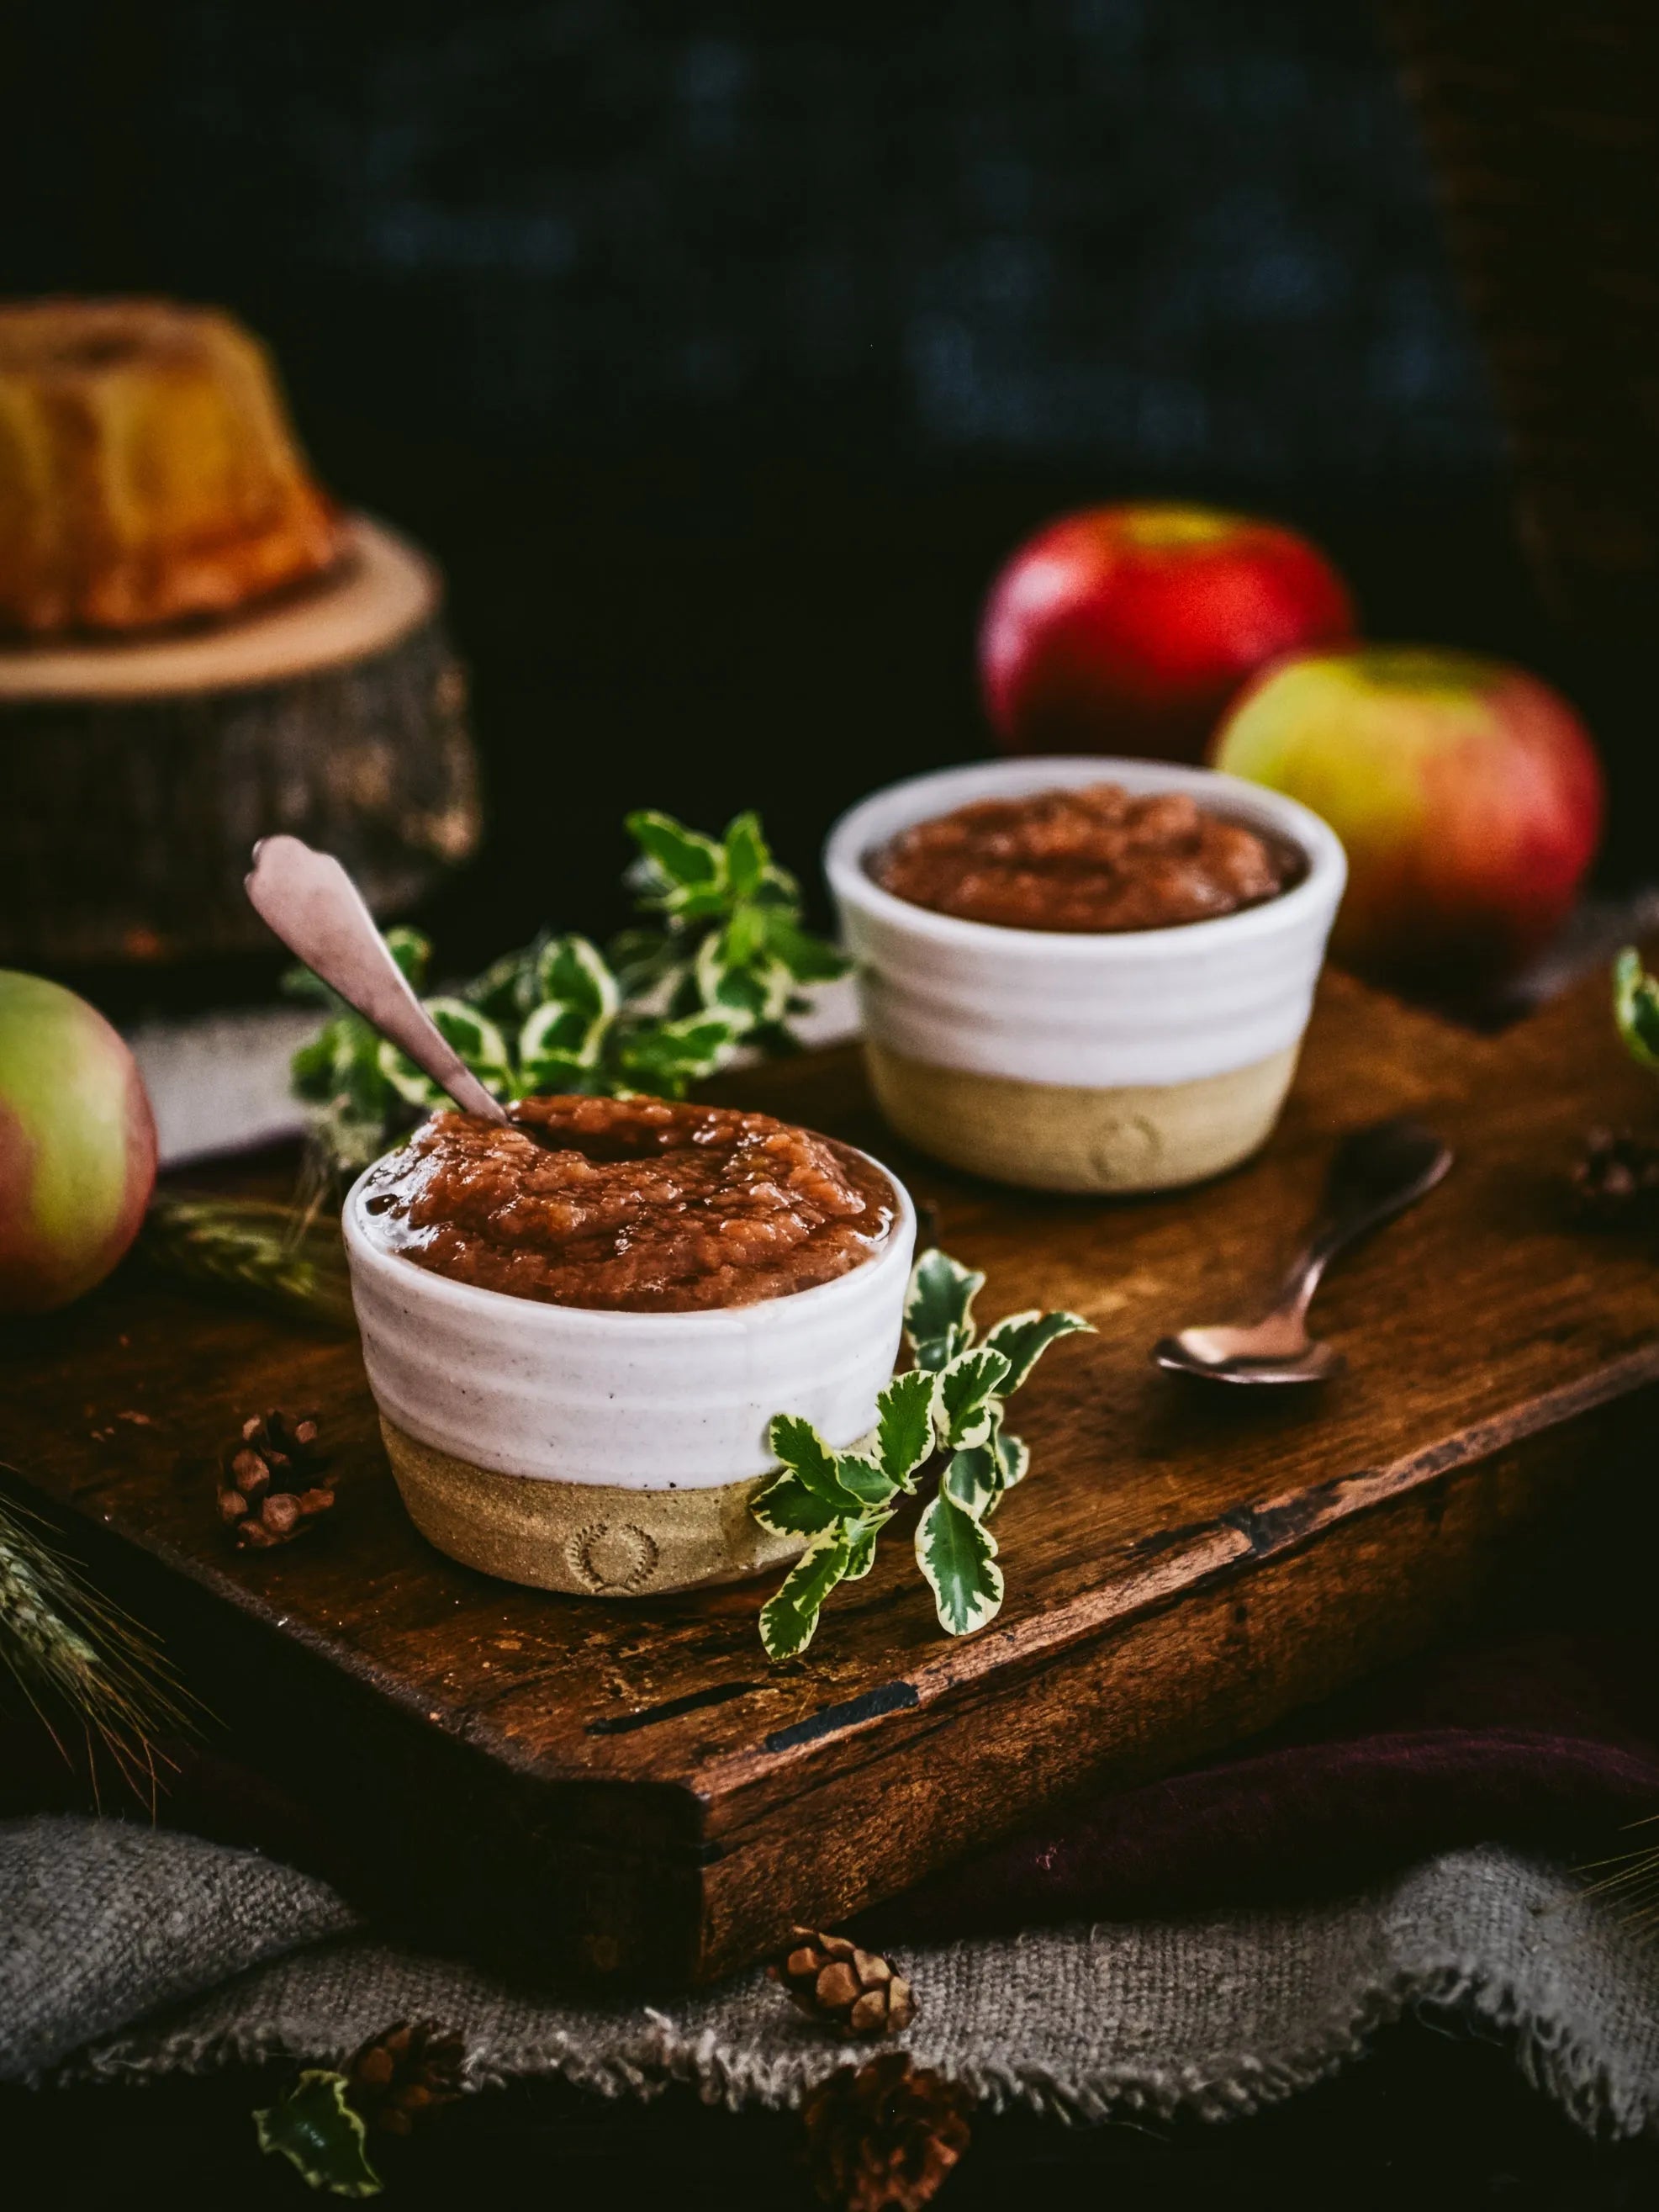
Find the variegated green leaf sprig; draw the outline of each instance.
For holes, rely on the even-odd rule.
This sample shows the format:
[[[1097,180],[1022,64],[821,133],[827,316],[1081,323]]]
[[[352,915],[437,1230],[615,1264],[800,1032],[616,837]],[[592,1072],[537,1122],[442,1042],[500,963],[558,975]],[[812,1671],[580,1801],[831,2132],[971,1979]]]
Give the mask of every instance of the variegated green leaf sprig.
[[[834,1451],[808,1421],[786,1413],[771,1421],[768,1439],[781,1470],[750,1504],[754,1518],[773,1534],[807,1536],[807,1547],[759,1618],[763,1644],[774,1660],[796,1656],[811,1642],[823,1603],[838,1584],[868,1574],[880,1533],[936,1454],[946,1455],[936,1489],[921,1512],[914,1541],[917,1563],[933,1594],[940,1626],[951,1635],[971,1634],[994,1619],[1003,1601],[1004,1581],[989,1522],[1004,1497],[1029,1471],[1030,1449],[1004,1428],[1005,1407],[1051,1343],[1091,1325],[1069,1311],[1023,1311],[1000,1321],[980,1340],[971,1310],[985,1278],[933,1249],[917,1259],[907,1295],[904,1327],[915,1365],[894,1377],[878,1397],[878,1425],[859,1449]]]
[[[438,1028],[488,1090],[501,1098],[549,1092],[681,1097],[744,1047],[774,1054],[795,1048],[788,1021],[806,1008],[802,988],[847,972],[842,955],[802,928],[799,886],[773,859],[756,814],[740,814],[718,841],[649,810],[627,817],[639,853],[628,878],[647,924],[620,935],[605,952],[581,934],[547,933],[498,960],[457,994],[422,1000]],[[445,1101],[432,1082],[307,969],[288,978],[289,992],[326,1006],[329,1018],[291,1061],[293,1090],[311,1106],[314,1139],[330,1170],[352,1173],[378,1156],[400,1128]],[[424,990],[432,948],[417,931],[397,927],[386,940],[415,990]]]
[[[1627,1050],[1638,1065],[1659,1073],[1659,981],[1645,970],[1639,953],[1632,947],[1626,947],[1618,955],[1613,969],[1614,1018]]]
[[[364,2122],[349,2100],[349,2082],[340,2073],[325,2069],[307,2069],[275,2104],[253,2114],[259,2149],[287,2159],[312,2189],[349,2198],[363,2199],[380,2193],[383,2185],[368,2154],[368,2136]]]

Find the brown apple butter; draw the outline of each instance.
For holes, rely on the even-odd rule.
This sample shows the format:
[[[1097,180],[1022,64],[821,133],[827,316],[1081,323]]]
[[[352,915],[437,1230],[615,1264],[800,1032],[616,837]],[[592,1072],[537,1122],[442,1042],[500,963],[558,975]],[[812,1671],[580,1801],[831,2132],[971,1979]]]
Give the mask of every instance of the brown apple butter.
[[[753,1304],[821,1285],[872,1258],[890,1233],[900,1210],[893,1185],[875,1165],[838,1142],[761,1114],[664,1101],[556,1096],[528,1098],[514,1107],[511,1127],[460,1113],[437,1114],[374,1170],[365,1203],[385,1247],[457,1281],[564,1306],[629,1311],[672,1311]]]
[[[911,903],[964,920],[1040,932],[1100,933],[1155,929],[1215,918],[1270,899],[1288,887],[1303,871],[1299,853],[1204,809],[1185,793],[1134,793],[1107,782],[969,803],[904,830],[867,864],[880,886]]]

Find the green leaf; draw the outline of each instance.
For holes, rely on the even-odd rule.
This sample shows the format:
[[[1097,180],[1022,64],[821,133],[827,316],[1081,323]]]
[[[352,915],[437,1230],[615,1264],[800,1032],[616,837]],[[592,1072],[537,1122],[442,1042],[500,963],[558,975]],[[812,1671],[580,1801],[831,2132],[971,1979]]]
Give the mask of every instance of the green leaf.
[[[800,888],[794,877],[777,864],[771,854],[758,815],[750,810],[734,818],[726,831],[725,846],[728,883],[734,899],[799,915]]]
[[[630,999],[644,994],[660,983],[679,963],[679,951],[669,933],[658,928],[633,928],[618,933],[608,942],[605,957],[625,997]]]
[[[1638,952],[1628,946],[1619,953],[1613,969],[1614,1018],[1631,1057],[1645,1068],[1659,1071],[1659,982],[1645,972]]]
[[[657,810],[636,810],[625,817],[625,826],[642,851],[672,884],[702,884],[721,880],[726,866],[724,850],[712,840]]]
[[[798,921],[801,904],[799,886],[793,876],[779,867],[774,866],[769,870],[765,879],[753,896],[753,902],[757,906],[784,914]]]
[[[892,1483],[909,1492],[915,1488],[914,1475],[934,1449],[933,1415],[938,1379],[931,1370],[917,1368],[892,1378],[878,1397],[878,1455],[882,1468]]]
[[[781,964],[766,957],[746,966],[732,956],[732,930],[711,932],[698,950],[695,963],[696,983],[702,1007],[730,1015],[735,1027],[746,1030],[759,1022],[776,1021],[785,1011],[792,992],[792,979]]]
[[[526,1095],[568,1089],[571,1073],[590,1070],[596,1065],[604,1036],[604,1024],[597,1027],[575,1009],[549,1003],[535,1009],[520,1032],[518,1049]]]
[[[337,1009],[341,1003],[338,995],[307,966],[296,964],[285,969],[279,980],[278,988],[282,995],[296,1001]]]
[[[534,973],[544,940],[538,938],[533,944],[505,953],[465,986],[461,995],[496,1023],[519,1026],[538,1002]]]
[[[995,1563],[996,1541],[983,1524],[959,1508],[942,1490],[925,1507],[915,1533],[915,1553],[919,1567],[933,1592],[939,1624],[950,1635],[965,1635],[985,1626],[1000,1609],[1004,1593],[1003,1576]]]
[[[597,1066],[607,1032],[618,1011],[621,998],[617,982],[597,948],[583,936],[568,935],[548,940],[538,955],[533,984],[538,1002],[520,1030],[518,1049],[526,1091],[542,1091],[570,1087],[571,1069],[590,1070]]]
[[[377,1068],[386,1085],[395,1096],[428,1110],[452,1104],[446,1093],[389,1041],[382,1041],[378,1050]]]
[[[396,926],[386,932],[386,942],[394,961],[412,988],[419,994],[424,986],[429,969],[431,952],[431,941],[421,932],[407,926]]]
[[[999,1497],[1019,1483],[1029,1471],[1030,1457],[1030,1448],[1020,1439],[1000,1429],[993,1438],[993,1446],[997,1456],[1000,1475]]]
[[[848,1523],[848,1558],[842,1580],[859,1580],[867,1576],[875,1561],[878,1535],[881,1529],[892,1516],[890,1512],[867,1516],[863,1524],[855,1529]]]
[[[866,1510],[885,1506],[898,1487],[879,1464],[860,1454],[844,1452],[836,1455],[836,1475],[841,1487],[858,1500],[860,1507]]]
[[[784,1469],[750,1502],[750,1516],[763,1528],[778,1535],[815,1534],[845,1519],[844,1509],[807,1486],[794,1471]]]
[[[335,1051],[329,1024],[314,1038],[299,1047],[291,1056],[289,1065],[290,1085],[296,1095],[303,1099],[319,1100],[329,1098],[334,1089]]]
[[[999,1400],[1009,1369],[1004,1354],[986,1346],[958,1355],[939,1376],[935,1416],[942,1444],[951,1450],[988,1443],[996,1420]]]
[[[253,2113],[256,2133],[262,2151],[286,2157],[312,2188],[356,2200],[380,2193],[383,2185],[367,2158],[365,2124],[346,2100],[347,2081],[340,2073],[309,2069],[275,2106]]]
[[[971,1316],[972,1304],[985,1279],[982,1273],[968,1270],[945,1252],[933,1249],[921,1254],[913,1268],[904,1310],[904,1327],[919,1366],[939,1370],[974,1342],[975,1332]]]
[[[789,1006],[793,986],[787,970],[777,963],[767,963],[747,969],[729,969],[715,973],[712,988],[703,988],[704,1004],[731,1016],[746,1039],[751,1039],[755,1030],[780,1022]]]
[[[523,1065],[521,1090],[525,1096],[562,1094],[606,1095],[611,1089],[594,1058],[562,1053],[537,1048]]]
[[[557,1003],[597,1023],[617,1013],[620,998],[616,980],[599,950],[583,935],[569,933],[550,939],[539,950],[533,971],[538,1005]]]
[[[649,1021],[688,1018],[708,1012],[697,984],[695,960],[682,959],[673,971],[672,989],[668,998],[650,1010]],[[680,940],[683,946],[696,933],[685,933]]]
[[[769,1057],[781,1058],[798,1056],[806,1050],[805,1043],[789,1030],[786,1022],[759,1024],[748,1033],[745,1042],[750,1048]],[[789,1012],[797,1012],[806,1011],[801,1001],[791,1000]]]
[[[1050,1345],[1071,1333],[1093,1333],[1092,1325],[1077,1315],[1061,1310],[1045,1313],[1034,1310],[1003,1318],[986,1334],[985,1345],[1001,1352],[1009,1363],[1009,1376],[1001,1390],[1004,1396],[1010,1396],[1025,1382],[1037,1361]]]
[[[995,1505],[1002,1489],[1000,1466],[993,1443],[956,1451],[941,1478],[940,1490],[951,1502],[975,1520],[980,1520]]]
[[[760,887],[771,865],[771,857],[757,814],[751,811],[740,814],[728,825],[725,836],[725,859],[728,879],[733,893],[739,898],[750,897]]]
[[[422,1003],[441,1033],[475,1074],[497,1097],[509,1097],[516,1086],[506,1043],[495,1024],[475,1007],[457,998],[440,996]],[[429,1109],[448,1103],[447,1094],[389,1042],[381,1040],[378,1048],[376,1063],[380,1074],[398,1096],[416,1105]]]
[[[424,1008],[442,1036],[477,1077],[499,1097],[509,1096],[514,1086],[514,1077],[506,1042],[496,1024],[459,998],[441,996],[423,1000]]]
[[[769,951],[799,984],[834,981],[850,972],[854,963],[836,947],[802,930],[792,916],[778,910],[765,915],[765,940]]]
[[[734,1026],[727,1017],[702,1014],[675,1021],[653,1022],[630,1029],[616,1048],[615,1061],[621,1077],[635,1087],[672,1098],[684,1096],[686,1086],[711,1074],[726,1056],[734,1041]]]
[[[643,810],[629,814],[625,823],[654,872],[655,881],[647,890],[645,901],[672,915],[687,915],[718,912],[726,901],[726,861],[723,847],[657,811]]]
[[[778,1592],[761,1610],[759,1620],[761,1638],[768,1656],[775,1660],[797,1656],[811,1643],[823,1604],[835,1587],[844,1578],[851,1562],[855,1538],[838,1525],[817,1536],[793,1566]]]
[[[807,1490],[825,1503],[839,1517],[855,1517],[860,1510],[861,1500],[842,1484],[839,1470],[841,1455],[832,1449],[812,1425],[801,1416],[779,1415],[770,1422],[767,1433],[769,1449],[783,1467],[793,1474]]]

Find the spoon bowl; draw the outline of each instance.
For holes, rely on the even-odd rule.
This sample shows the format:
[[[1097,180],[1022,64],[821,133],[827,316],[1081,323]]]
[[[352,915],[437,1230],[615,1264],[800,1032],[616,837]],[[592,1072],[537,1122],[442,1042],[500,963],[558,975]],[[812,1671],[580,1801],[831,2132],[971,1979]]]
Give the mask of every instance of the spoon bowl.
[[[1305,1337],[1302,1344],[1279,1355],[1222,1348],[1224,1341],[1233,1339],[1247,1345],[1255,1334],[1248,1328],[1199,1328],[1158,1340],[1153,1350],[1153,1362],[1166,1371],[1229,1383],[1290,1385],[1322,1382],[1340,1374],[1346,1365],[1346,1357],[1326,1341]]]

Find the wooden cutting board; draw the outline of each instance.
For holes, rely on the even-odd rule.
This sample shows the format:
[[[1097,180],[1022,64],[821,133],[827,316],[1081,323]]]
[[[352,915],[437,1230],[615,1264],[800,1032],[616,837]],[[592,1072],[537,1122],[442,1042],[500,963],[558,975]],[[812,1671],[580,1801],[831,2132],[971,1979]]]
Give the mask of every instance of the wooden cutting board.
[[[981,1316],[1041,1304],[1074,1307],[1100,1332],[1054,1350],[1018,1406],[1034,1470],[998,1519],[1009,1599],[989,1631],[946,1639],[896,1523],[869,1579],[836,1594],[804,1660],[769,1668],[755,1632],[764,1585],[629,1605],[532,1594],[454,1566],[423,1544],[401,1511],[380,1446],[355,1343],[314,1334],[127,1269],[69,1315],[9,1330],[0,1357],[3,1454],[77,1531],[93,1565],[164,1632],[180,1666],[275,1775],[349,1820],[361,1886],[433,1943],[461,1942],[517,1966],[665,1981],[708,1978],[761,1954],[798,1918],[829,1924],[1083,1789],[1148,1775],[1222,1747],[1441,1632],[1554,1512],[1591,1512],[1659,1365],[1659,1279],[1651,1239],[1576,1227],[1565,1176],[1588,1126],[1649,1118],[1654,1094],[1616,1042],[1599,978],[1509,1034],[1482,1038],[1328,977],[1285,1124],[1261,1159],[1204,1190],[1122,1203],[1013,1195],[932,1167],[896,1146],[873,1116],[854,1051],[817,1054],[742,1079],[744,1098],[868,1145],[909,1181],[939,1243],[989,1273]],[[1316,1313],[1351,1359],[1347,1375],[1313,1394],[1229,1393],[1154,1372],[1147,1347],[1170,1327],[1243,1308],[1296,1242],[1339,1133],[1408,1109],[1448,1135],[1460,1159],[1443,1188],[1337,1269]],[[218,1528],[203,1461],[252,1409],[318,1407],[336,1450],[341,1504],[312,1540],[282,1551],[239,1554]]]

